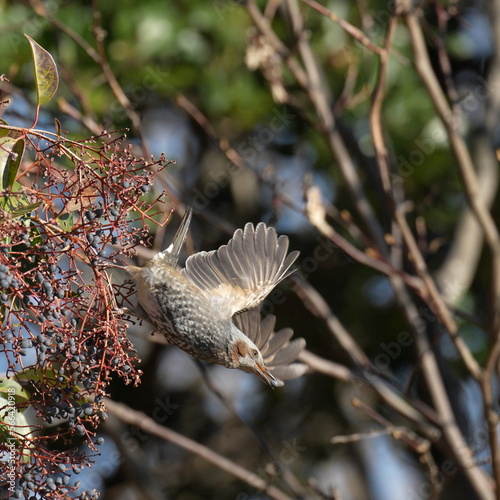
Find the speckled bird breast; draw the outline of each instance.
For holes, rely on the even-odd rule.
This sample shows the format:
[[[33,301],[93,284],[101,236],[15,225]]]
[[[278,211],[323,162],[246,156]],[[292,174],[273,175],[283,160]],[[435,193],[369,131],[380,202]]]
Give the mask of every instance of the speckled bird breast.
[[[178,272],[170,268],[164,267],[159,274],[155,269],[144,269],[148,286],[138,286],[138,301],[149,317],[151,322],[159,332],[163,334],[169,342],[198,358],[212,363],[227,364],[229,360],[228,344],[231,334],[231,319],[222,319],[213,305],[205,297],[199,289]]]

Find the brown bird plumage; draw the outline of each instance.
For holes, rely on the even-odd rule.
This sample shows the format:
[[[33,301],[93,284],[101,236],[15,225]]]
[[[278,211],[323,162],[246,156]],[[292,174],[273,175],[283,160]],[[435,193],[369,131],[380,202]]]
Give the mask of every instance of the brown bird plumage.
[[[294,271],[290,268],[300,252],[295,251],[288,254],[288,237],[277,235],[275,229],[260,222],[256,227],[250,223],[235,232],[231,240],[216,251],[196,253],[188,258],[183,269],[177,269],[178,256],[187,234],[192,212],[188,209],[170,248],[156,255],[142,267],[128,266],[127,270],[137,283],[137,315],[151,323],[170,342],[197,358],[209,362],[254,373],[271,386],[283,385],[280,379],[293,378],[305,372],[305,365],[293,362],[305,345],[303,339],[290,343],[291,329],[273,333],[274,317],[267,317],[261,324],[258,306],[276,285]]]

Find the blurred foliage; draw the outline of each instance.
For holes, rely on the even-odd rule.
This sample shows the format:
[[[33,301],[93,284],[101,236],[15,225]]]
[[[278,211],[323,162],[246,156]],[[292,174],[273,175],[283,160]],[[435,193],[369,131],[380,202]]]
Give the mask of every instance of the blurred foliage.
[[[161,0],[128,0],[118,3],[97,1],[109,64],[119,82],[140,114],[161,103],[172,107],[178,92],[185,94],[200,108],[214,127],[237,146],[270,121],[277,106],[261,73],[250,71],[245,62],[247,41],[253,32],[253,24],[245,8],[232,1],[207,2],[199,0],[186,3]],[[408,216],[413,228],[418,217],[425,222],[425,242],[431,267],[437,267],[442,260],[442,249],[450,242],[463,197],[454,162],[432,104],[412,66],[412,54],[406,29],[397,27],[382,112],[390,153],[409,199],[414,201]],[[50,52],[60,66],[62,79],[56,99],[46,106],[69,130],[78,131],[77,124],[59,111],[55,101],[63,97],[78,108],[74,95],[75,87],[84,93],[84,100],[95,119],[115,130],[131,126],[129,121],[93,59],[61,30],[37,15],[35,6],[42,4],[4,0],[0,4],[0,51],[3,55],[3,73],[35,102],[30,49],[21,33],[26,32]],[[368,117],[378,69],[378,59],[327,18],[301,4],[313,51],[324,71],[325,84],[336,102],[335,114],[348,139],[359,146],[366,159],[374,159]],[[389,342],[408,326],[377,272],[361,266],[336,250],[308,278],[371,357],[379,354],[381,342]],[[340,209],[357,215],[324,139],[312,125],[317,118],[311,113],[287,123],[285,139],[268,144],[266,160],[272,164],[273,155],[284,153],[289,160],[301,150],[310,151],[309,172],[322,175],[335,197],[331,201]],[[335,400],[333,383],[314,374],[308,381],[301,417],[312,420],[303,430],[311,462],[327,454],[324,437],[342,425],[343,405]],[[298,307],[296,297],[289,297],[285,304],[276,308],[279,327],[292,326],[297,334],[306,338],[311,349],[341,363],[346,360],[320,321]],[[370,16],[363,20],[357,3],[341,0],[325,3],[340,17],[365,30],[374,44],[382,45],[390,13],[384,0],[366,2]],[[94,47],[92,3],[79,1],[42,2],[56,20]],[[271,218],[270,197],[253,199],[253,209],[238,210],[234,193],[227,188],[211,201],[209,208],[235,224],[252,219]],[[188,133],[196,135],[200,149],[189,166],[196,169],[194,185],[200,188],[201,165],[212,162],[214,148],[194,125]],[[379,216],[387,221],[382,196],[369,169],[359,170]],[[292,236],[292,247],[300,249],[304,258],[312,254],[320,239],[306,232]],[[183,401],[181,411],[172,422],[189,434],[186,419],[200,411],[199,405]],[[199,225],[195,230],[205,229],[207,234],[197,238],[196,246],[209,249],[224,241],[225,236],[212,237],[212,228]],[[273,27],[287,45],[293,44],[293,34],[280,16]],[[415,355],[410,348],[394,361],[395,367],[402,367]],[[456,55],[464,42],[451,34],[448,42]],[[307,101],[301,90],[294,88],[298,104]],[[266,398],[275,402],[281,398],[277,391]],[[284,82],[293,82],[291,75],[283,71]],[[427,27],[430,34],[436,31],[431,19]],[[140,407],[148,391],[137,396]],[[148,361],[154,367],[158,353]],[[377,293],[388,300],[373,300]],[[475,307],[470,297],[466,307]],[[203,433],[201,423],[194,431]],[[225,158],[215,160],[224,165]],[[242,448],[249,444],[238,442]]]

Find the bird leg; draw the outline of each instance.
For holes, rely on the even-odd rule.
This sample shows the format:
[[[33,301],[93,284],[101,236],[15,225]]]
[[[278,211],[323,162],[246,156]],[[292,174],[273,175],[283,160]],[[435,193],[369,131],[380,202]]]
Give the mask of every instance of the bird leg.
[[[139,303],[137,305],[130,307],[124,307],[118,308],[116,309],[116,313],[120,315],[124,315],[127,314],[132,315],[143,321],[149,322],[149,319],[147,314]]]

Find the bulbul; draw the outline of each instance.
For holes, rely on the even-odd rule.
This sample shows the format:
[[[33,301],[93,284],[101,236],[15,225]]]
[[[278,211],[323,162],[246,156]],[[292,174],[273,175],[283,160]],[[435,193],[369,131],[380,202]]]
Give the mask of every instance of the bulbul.
[[[298,251],[288,252],[289,241],[286,236],[277,236],[275,229],[260,222],[257,226],[247,222],[244,229],[238,229],[228,243],[215,251],[197,253],[187,258],[184,268],[178,269],[178,257],[187,235],[191,219],[191,210],[188,209],[175,236],[172,244],[164,251],[157,254],[142,267],[127,266],[126,270],[133,278],[137,286],[137,308],[133,313],[147,321],[170,342],[198,359],[256,374],[264,381],[274,387],[282,385],[282,379],[293,378],[304,373],[306,366],[293,362],[305,345],[303,338],[290,342],[291,330],[287,329],[274,333],[274,316],[264,319],[261,324],[259,305],[275,286],[293,272],[292,265],[299,255]]]

